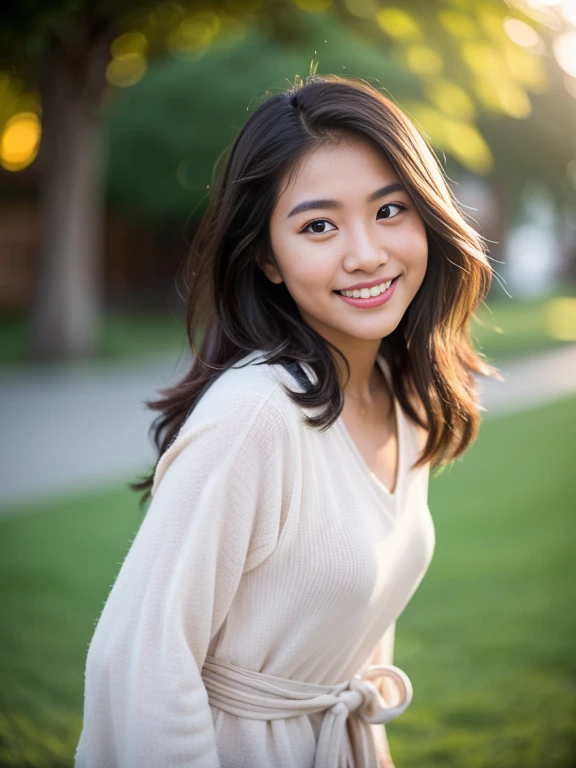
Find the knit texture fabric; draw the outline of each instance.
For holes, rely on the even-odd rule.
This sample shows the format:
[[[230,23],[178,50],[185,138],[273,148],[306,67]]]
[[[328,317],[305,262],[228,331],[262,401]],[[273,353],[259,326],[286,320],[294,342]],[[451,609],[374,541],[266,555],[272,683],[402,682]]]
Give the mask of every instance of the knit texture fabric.
[[[152,501],[107,599],[89,647],[86,664],[83,731],[76,752],[75,768],[312,768],[323,712],[265,721],[243,718],[211,707],[201,671],[207,655],[256,672],[321,685],[331,685],[350,679],[370,663],[393,664],[394,624],[424,576],[434,551],[434,529],[427,502],[429,467],[411,467],[423,445],[424,432],[408,420],[395,399],[398,434],[398,478],[392,495],[369,469],[340,418],[324,433],[303,424],[305,410],[291,402],[283,387],[302,389],[281,365],[260,365],[262,352],[254,352],[218,378],[204,394],[156,466]],[[385,748],[384,726],[372,726],[379,751]],[[390,384],[389,366],[381,355],[377,361]]]

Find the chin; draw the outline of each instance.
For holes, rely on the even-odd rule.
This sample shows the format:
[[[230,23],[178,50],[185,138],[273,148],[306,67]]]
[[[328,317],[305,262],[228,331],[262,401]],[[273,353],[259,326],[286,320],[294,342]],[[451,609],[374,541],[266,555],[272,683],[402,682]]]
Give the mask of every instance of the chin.
[[[394,332],[398,326],[400,321],[396,322],[389,322],[385,324],[375,325],[371,328],[354,328],[342,329],[348,334],[367,341],[371,341],[383,338]]]

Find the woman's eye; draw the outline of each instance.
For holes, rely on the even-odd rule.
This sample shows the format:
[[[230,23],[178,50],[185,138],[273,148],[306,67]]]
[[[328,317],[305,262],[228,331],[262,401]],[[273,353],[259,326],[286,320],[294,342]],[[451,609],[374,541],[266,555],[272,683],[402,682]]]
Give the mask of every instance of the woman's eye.
[[[386,204],[380,208],[380,211],[384,211],[385,215],[381,218],[392,218],[396,216],[400,211],[405,210],[404,206],[397,204]]]
[[[326,225],[334,226],[326,220],[319,219],[312,222],[305,226],[302,232],[309,232],[313,234],[324,234],[330,230],[325,228]],[[384,216],[380,217],[381,218],[388,219],[393,218],[398,215],[401,211],[405,210],[405,206],[398,204],[394,204],[390,203],[383,206],[378,211],[384,211]]]
[[[308,224],[302,231],[305,232],[310,232],[314,234],[323,234],[330,230],[323,229],[319,230],[317,229],[311,230],[310,227],[315,227],[322,226],[326,224],[331,224],[326,220],[317,220]]]

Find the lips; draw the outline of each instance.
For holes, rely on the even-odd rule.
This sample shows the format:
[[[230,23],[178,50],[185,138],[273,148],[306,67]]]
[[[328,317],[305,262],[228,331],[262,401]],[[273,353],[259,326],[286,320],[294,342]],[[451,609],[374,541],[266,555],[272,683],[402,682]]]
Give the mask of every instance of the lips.
[[[389,277],[374,281],[360,283],[353,286],[340,289],[337,292],[351,291],[354,290],[370,289],[378,285],[384,284],[394,280],[398,277],[398,275],[390,279]]]
[[[359,309],[369,310],[373,308],[378,307],[386,303],[391,299],[395,292],[400,275],[398,277],[394,279],[388,289],[376,296],[371,296],[367,298],[355,298],[346,296],[337,291],[333,291],[341,300],[350,305]]]
[[[379,283],[375,283],[371,286],[365,286],[362,288],[350,288],[332,291],[340,295],[344,295],[345,290],[346,291],[359,290],[363,290],[367,289],[369,290],[376,285],[380,285],[389,281],[382,281]],[[399,277],[399,275],[391,279],[390,284],[384,292],[389,290],[397,281]]]

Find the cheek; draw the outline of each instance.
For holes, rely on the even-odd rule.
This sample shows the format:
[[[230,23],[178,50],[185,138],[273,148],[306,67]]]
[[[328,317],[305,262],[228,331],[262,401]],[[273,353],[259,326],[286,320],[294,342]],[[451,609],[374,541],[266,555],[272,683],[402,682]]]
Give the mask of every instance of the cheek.
[[[282,260],[284,265],[284,273],[287,284],[295,291],[309,293],[317,287],[325,288],[326,284],[331,282],[333,270],[333,262],[327,249],[323,248],[318,244],[311,244],[304,239],[283,244]]]
[[[411,227],[402,234],[401,243],[399,243],[403,256],[403,261],[409,266],[415,270],[426,270],[428,255],[428,243],[426,231],[423,225]]]

